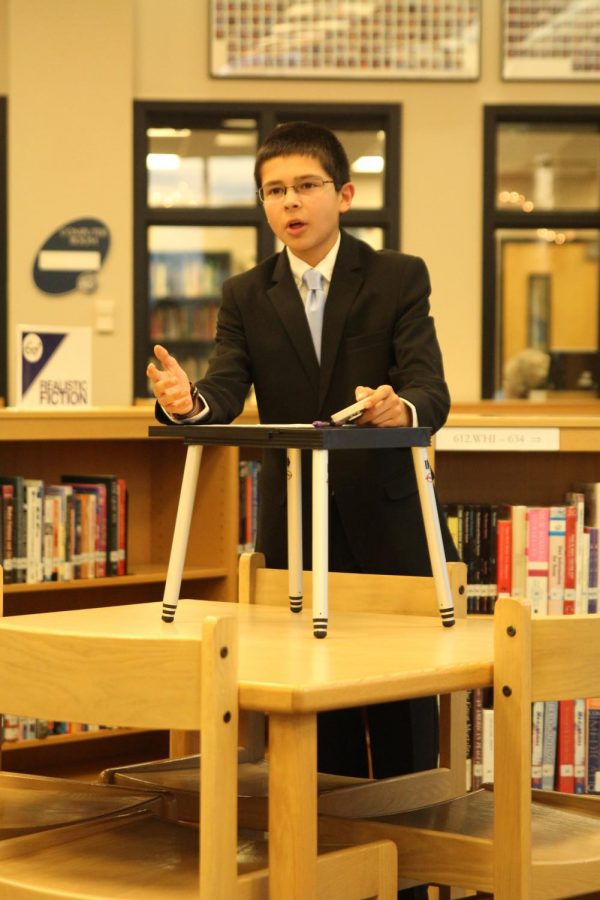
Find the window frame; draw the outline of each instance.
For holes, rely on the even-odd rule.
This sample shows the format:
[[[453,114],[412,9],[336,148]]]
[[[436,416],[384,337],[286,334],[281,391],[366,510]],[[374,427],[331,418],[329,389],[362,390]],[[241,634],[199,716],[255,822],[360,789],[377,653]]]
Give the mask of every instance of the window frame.
[[[545,228],[593,229],[600,230],[600,200],[598,210],[551,210],[545,211],[535,210],[529,213],[496,209],[497,143],[498,126],[507,123],[562,125],[597,124],[600,131],[600,105],[522,105],[518,106],[486,105],[484,111],[483,219],[482,289],[481,398],[488,399],[495,398],[499,377],[500,360],[497,353],[496,326],[499,314],[496,241],[497,229],[514,230]],[[600,315],[597,341],[600,356]],[[598,304],[600,310],[600,280]]]
[[[386,163],[383,180],[383,203],[380,209],[352,209],[344,214],[344,225],[348,227],[379,227],[383,229],[385,248],[399,249],[400,235],[401,107],[396,104],[366,105],[362,104],[249,103],[166,101],[134,101],[134,150],[133,154],[134,220],[134,396],[147,397],[145,373],[149,339],[149,303],[147,231],[151,225],[240,226],[254,226],[257,235],[256,258],[260,261],[275,251],[274,238],[259,203],[252,207],[207,207],[157,208],[148,206],[146,158],[148,147],[147,129],[151,127],[198,128],[219,127],[224,118],[254,119],[257,123],[258,144],[278,123],[292,119],[307,119],[334,129],[351,127],[364,121],[366,127],[384,129],[386,136]]]

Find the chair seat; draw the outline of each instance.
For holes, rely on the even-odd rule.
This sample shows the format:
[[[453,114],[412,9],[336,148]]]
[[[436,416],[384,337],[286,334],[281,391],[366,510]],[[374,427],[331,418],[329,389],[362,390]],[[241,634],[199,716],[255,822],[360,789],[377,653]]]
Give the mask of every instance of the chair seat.
[[[164,819],[144,811],[94,823],[88,823],[0,842],[0,897],[13,899],[25,896],[66,897],[94,900],[124,898],[128,900],[173,900],[177,898],[198,898],[198,828]],[[266,842],[245,837],[238,842],[238,873],[247,873],[266,868],[267,863]]]
[[[594,797],[589,805],[589,815],[560,806],[552,806],[552,798],[548,796],[548,802],[532,802],[532,846],[533,863],[583,864],[593,859],[600,860],[600,805]],[[395,816],[381,817],[374,821],[416,829],[448,833],[488,840],[493,840],[494,794],[489,790],[483,789],[453,800]]]
[[[140,811],[36,834],[27,835],[0,842],[0,899],[19,900],[23,898],[77,898],[81,900],[189,900],[198,900],[199,870],[199,844],[197,827],[163,818],[147,811]],[[396,860],[386,849],[380,865],[384,865],[384,873],[376,876],[373,870],[374,857],[385,844],[343,848],[335,842],[324,842],[319,845],[320,884],[316,900],[328,900],[333,896],[354,900],[375,895],[375,878],[384,878],[389,891],[381,896],[395,896]],[[258,833],[244,831],[239,834],[237,850],[238,878],[236,900],[268,900],[268,844]]]
[[[0,839],[6,839],[29,833],[97,819],[123,812],[138,809],[159,809],[163,804],[163,797],[156,791],[145,791],[139,785],[136,791],[109,785],[90,784],[63,779],[1,772],[0,777]]]
[[[200,755],[194,755],[177,759],[168,759],[104,770],[100,777],[103,782],[133,789],[167,791],[174,799],[177,819],[198,822],[199,803]],[[242,762],[238,764],[238,798],[264,798],[268,797],[268,761],[262,758],[254,762]],[[369,780],[365,779],[318,773],[317,786],[320,795],[341,788],[364,783]]]

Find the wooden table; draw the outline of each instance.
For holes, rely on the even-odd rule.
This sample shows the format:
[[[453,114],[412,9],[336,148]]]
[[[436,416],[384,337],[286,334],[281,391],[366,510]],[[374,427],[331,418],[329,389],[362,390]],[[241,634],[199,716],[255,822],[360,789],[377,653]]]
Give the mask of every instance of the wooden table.
[[[229,614],[237,619],[239,630],[239,706],[269,713],[269,846],[270,896],[275,900],[305,900],[316,895],[317,813],[316,770],[316,714],[320,711],[492,685],[493,661],[493,623],[491,619],[458,620],[453,629],[445,629],[439,618],[357,613],[332,613],[332,628],[327,641],[315,641],[302,619],[310,612],[291,617],[287,609],[182,599],[174,623],[163,623],[160,603],[8,617],[0,621],[0,708],[10,713],[69,720],[82,713],[82,697],[88,698],[85,713],[89,723],[189,729],[189,708],[199,689],[192,661],[193,648],[203,616]],[[144,656],[155,654],[168,658],[172,675],[171,683],[152,683],[152,677],[136,678],[136,657],[127,651],[127,638],[145,638]],[[102,636],[123,637],[123,662],[107,666],[102,650]],[[153,698],[157,691],[173,695],[170,721],[153,722]],[[124,695],[137,711],[137,721],[123,721],[121,703]],[[81,652],[60,652],[67,640]],[[14,696],[20,696],[19,708],[14,708]]]

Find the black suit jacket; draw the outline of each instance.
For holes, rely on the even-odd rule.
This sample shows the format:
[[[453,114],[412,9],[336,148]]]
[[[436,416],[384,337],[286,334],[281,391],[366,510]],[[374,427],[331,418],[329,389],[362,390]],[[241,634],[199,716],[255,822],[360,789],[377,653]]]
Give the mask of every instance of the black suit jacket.
[[[228,423],[240,414],[250,386],[254,384],[261,423],[307,423],[327,417],[355,400],[355,387],[389,384],[417,409],[419,425],[440,429],[446,418],[450,403],[439,346],[429,308],[430,282],[423,260],[390,250],[376,252],[368,245],[343,232],[325,306],[321,358],[318,364],[303,305],[284,252],[274,255],[247,272],[225,281],[217,330],[216,349],[205,378],[196,384],[210,407],[210,415],[203,423]],[[329,478],[332,501],[336,504],[347,541],[364,572],[426,574],[430,571],[410,450],[357,451],[331,452]],[[285,453],[267,450],[263,459],[257,544],[273,567],[287,566]],[[304,529],[304,566],[310,567],[310,467],[303,463]],[[449,537],[444,529],[448,555],[455,559]],[[158,406],[157,415],[161,421],[168,421]]]

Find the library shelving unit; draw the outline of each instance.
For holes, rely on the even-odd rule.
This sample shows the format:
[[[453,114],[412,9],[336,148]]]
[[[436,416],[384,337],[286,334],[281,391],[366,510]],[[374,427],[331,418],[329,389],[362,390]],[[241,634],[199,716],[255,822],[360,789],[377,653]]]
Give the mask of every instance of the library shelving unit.
[[[573,482],[600,481],[600,401],[585,402],[549,401],[545,403],[484,401],[479,404],[457,404],[453,406],[445,427],[434,439],[436,490],[441,502],[546,505],[563,504],[565,492],[571,489]]]
[[[44,411],[0,408],[0,474],[42,478],[47,484],[59,482],[62,473],[113,474],[126,480],[128,493],[128,547],[127,572],[125,576],[29,584],[4,584],[4,615],[9,615],[154,601],[162,599],[185,457],[183,442],[148,438],[148,426],[156,424],[151,404],[128,407],[99,407],[84,411]],[[209,447],[203,457],[200,486],[197,494],[182,587],[182,596],[234,602],[237,593],[238,455],[237,448]],[[3,744],[1,766],[13,771],[58,772],[63,765],[76,770],[76,760],[85,756],[87,766],[94,755],[112,760],[133,757],[140,760],[139,750],[154,758],[168,754],[168,736],[161,733],[152,736],[147,733],[101,731]]]

